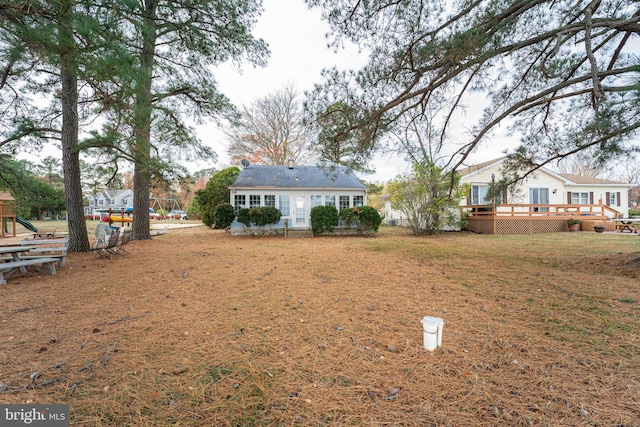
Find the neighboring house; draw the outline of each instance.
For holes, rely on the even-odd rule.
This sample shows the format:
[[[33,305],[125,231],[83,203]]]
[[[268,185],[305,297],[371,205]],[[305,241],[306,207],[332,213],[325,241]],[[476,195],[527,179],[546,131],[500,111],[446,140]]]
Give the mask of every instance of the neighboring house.
[[[241,208],[250,208],[260,206],[275,206],[281,211],[282,220],[287,220],[290,228],[297,229],[310,229],[310,212],[313,207],[320,205],[334,205],[338,210],[349,207],[353,207],[366,205],[368,187],[361,183],[352,171],[343,167],[333,168],[324,168],[317,166],[295,166],[291,163],[287,166],[250,165],[245,160],[243,169],[235,181],[230,187],[230,203],[235,207],[236,212]]]
[[[385,195],[380,198],[384,201],[383,212],[383,224],[390,226],[408,226],[407,216],[403,213],[397,210],[393,209],[390,195]]]
[[[603,211],[609,217],[628,217],[629,209],[628,190],[634,185],[607,180],[574,175],[556,173],[543,167],[539,169],[521,183],[515,191],[503,195],[497,203],[515,205],[521,204],[530,205],[603,205],[609,207]],[[458,170],[461,177],[460,182],[470,184],[470,192],[467,200],[463,200],[462,205],[491,205],[494,201],[486,198],[493,179],[497,182],[502,178],[500,169],[505,158],[501,158]],[[547,212],[548,206],[532,207],[532,212]]]
[[[133,190],[128,189],[126,190],[106,190],[94,195],[89,196],[89,205],[85,207],[85,215],[92,215],[107,211],[110,209],[113,211],[119,211],[133,204]]]

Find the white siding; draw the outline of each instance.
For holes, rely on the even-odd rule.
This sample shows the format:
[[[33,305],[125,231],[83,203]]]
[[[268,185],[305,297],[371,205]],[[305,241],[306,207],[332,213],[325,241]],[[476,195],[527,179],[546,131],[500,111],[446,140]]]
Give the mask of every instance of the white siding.
[[[588,193],[593,196],[593,204],[599,204],[601,200],[604,205],[609,205],[606,196],[607,192],[620,193],[619,204],[610,207],[618,212],[624,217],[628,217],[628,186],[624,184],[614,184],[588,185],[574,184],[543,169],[535,172],[520,184],[517,190],[508,194],[505,203],[510,204],[530,204],[529,193],[530,188],[548,188],[549,204],[555,205],[560,204],[570,204],[571,202],[568,198],[568,192]],[[492,173],[497,183],[502,177],[500,170],[502,163],[498,163],[462,177],[460,182],[472,185],[489,185],[492,181]],[[463,199],[461,204],[465,205],[470,203],[469,199]]]
[[[304,190],[268,189],[261,188],[257,189],[232,189],[230,195],[230,203],[235,206],[235,195],[245,195],[245,207],[249,208],[249,195],[260,195],[261,206],[264,206],[264,195],[276,195],[276,201],[275,207],[279,208],[279,202],[280,196],[289,196],[290,213],[282,212],[282,219],[288,219],[293,228],[304,229],[310,229],[311,196],[321,195],[323,206],[326,202],[324,197],[328,195],[335,196],[335,205],[339,210],[339,196],[350,196],[350,206],[353,206],[353,196],[363,196],[365,206],[367,203],[367,195],[365,190],[338,190],[330,189]],[[304,197],[304,218],[301,222],[296,222],[296,197]]]

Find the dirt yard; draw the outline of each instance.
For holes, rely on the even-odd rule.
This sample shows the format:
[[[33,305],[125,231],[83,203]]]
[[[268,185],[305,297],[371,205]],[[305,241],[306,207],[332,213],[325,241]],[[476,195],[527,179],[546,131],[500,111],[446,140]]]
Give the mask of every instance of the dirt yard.
[[[398,229],[384,229],[374,238],[258,238],[232,237],[204,227],[172,230],[151,240],[130,242],[127,255],[104,260],[92,254],[72,254],[57,275],[13,275],[0,290],[0,403],[69,403],[73,426],[336,426],[640,426],[640,240],[639,236],[568,233],[520,236],[493,236],[458,233],[435,237],[410,237]],[[444,319],[443,346],[434,352],[424,350],[421,320],[426,315]]]

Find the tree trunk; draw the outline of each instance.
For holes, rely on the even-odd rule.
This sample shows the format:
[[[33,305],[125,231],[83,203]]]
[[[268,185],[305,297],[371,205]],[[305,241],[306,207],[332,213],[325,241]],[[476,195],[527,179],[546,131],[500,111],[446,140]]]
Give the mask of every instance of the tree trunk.
[[[150,170],[151,146],[151,117],[152,107],[151,90],[156,40],[157,38],[155,17],[158,4],[158,0],[145,0],[145,14],[142,27],[142,48],[140,60],[140,67],[136,93],[135,109],[134,150],[135,161],[134,170],[134,220],[132,226],[132,232],[133,238],[139,240],[150,239],[149,222]]]
[[[76,52],[73,36],[73,1],[67,1],[62,6],[65,13],[61,18],[59,29],[60,68],[61,74],[61,92],[62,118],[61,141],[68,228],[69,232],[69,252],[88,252],[90,247],[84,214],[83,198],[81,184],[79,153],[77,149],[78,139],[78,101],[77,78],[73,65],[73,59]]]

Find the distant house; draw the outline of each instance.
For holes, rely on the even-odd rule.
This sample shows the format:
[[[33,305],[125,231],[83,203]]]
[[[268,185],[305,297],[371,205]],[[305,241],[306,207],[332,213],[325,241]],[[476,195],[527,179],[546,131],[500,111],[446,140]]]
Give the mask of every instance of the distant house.
[[[128,189],[126,190],[106,190],[94,195],[89,196],[89,202],[88,206],[85,206],[85,215],[95,215],[101,212],[105,212],[110,209],[113,211],[119,211],[133,204],[133,190]]]
[[[385,195],[380,198],[384,201],[383,211],[382,215],[384,224],[390,226],[408,226],[409,224],[406,215],[402,212],[393,208],[391,201],[391,195]]]
[[[521,183],[516,190],[502,196],[501,204],[519,204],[542,205],[538,208],[533,207],[533,212],[544,212],[545,205],[603,205],[609,208],[604,210],[607,216],[612,217],[616,216],[628,217],[629,205],[628,191],[633,185],[614,181],[575,175],[557,173],[542,167]],[[505,158],[500,158],[462,169],[458,171],[461,177],[460,182],[470,184],[470,191],[467,199],[462,203],[467,205],[489,205],[493,201],[487,197],[492,180],[499,181],[501,177],[501,168]]]
[[[310,212],[313,207],[321,205],[334,205],[338,210],[349,207],[364,206],[367,202],[367,186],[361,183],[352,171],[344,167],[332,168],[324,168],[317,166],[295,166],[291,163],[283,166],[253,165],[244,162],[244,167],[234,183],[230,187],[230,202],[237,211],[241,208],[249,208],[261,206],[270,206],[277,207],[281,212],[283,220],[287,220],[290,228],[305,230],[310,229]]]

